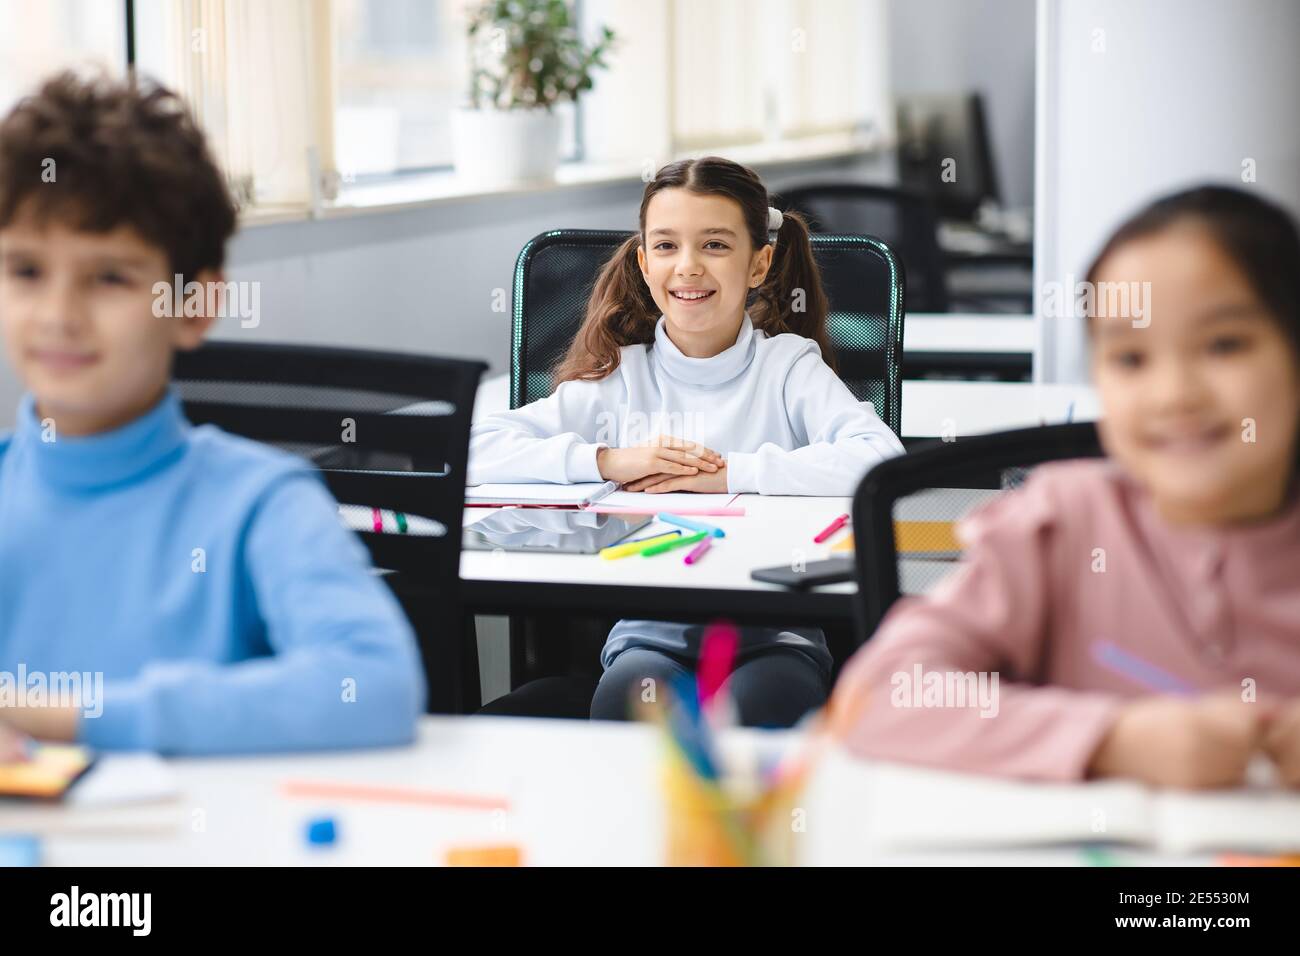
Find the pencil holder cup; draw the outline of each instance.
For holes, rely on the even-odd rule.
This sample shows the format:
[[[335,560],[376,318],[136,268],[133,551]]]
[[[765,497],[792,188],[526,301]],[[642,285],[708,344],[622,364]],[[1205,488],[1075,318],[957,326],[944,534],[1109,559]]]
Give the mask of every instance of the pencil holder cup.
[[[732,785],[736,782],[702,779],[679,753],[666,746],[660,776],[665,812],[665,863],[670,866],[796,866],[797,836],[794,813],[801,789],[784,785],[756,790]]]

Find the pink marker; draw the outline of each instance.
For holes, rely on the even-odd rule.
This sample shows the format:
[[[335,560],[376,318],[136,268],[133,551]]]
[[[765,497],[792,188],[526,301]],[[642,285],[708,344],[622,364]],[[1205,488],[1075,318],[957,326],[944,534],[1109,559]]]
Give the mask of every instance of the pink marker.
[[[848,523],[850,519],[850,514],[842,514],[828,525],[824,530],[814,537],[814,543],[822,543]]]
[[[684,563],[688,565],[692,565],[698,562],[709,549],[713,539],[711,535],[702,540],[688,553],[684,559]]]
[[[372,519],[373,529],[375,533],[383,533],[383,523],[381,510],[377,508],[372,508]]]
[[[700,704],[705,707],[718,695],[732,670],[740,638],[739,633],[731,623],[724,622],[709,626],[702,641],[697,672],[698,693]]]

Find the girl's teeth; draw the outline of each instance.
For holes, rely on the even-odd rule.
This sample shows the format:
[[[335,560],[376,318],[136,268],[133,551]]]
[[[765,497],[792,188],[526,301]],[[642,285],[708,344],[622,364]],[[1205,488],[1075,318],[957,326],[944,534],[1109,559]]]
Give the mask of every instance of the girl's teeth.
[[[711,292],[693,293],[685,293],[673,292],[672,294],[676,297],[683,299],[690,300],[700,299],[712,294]]]

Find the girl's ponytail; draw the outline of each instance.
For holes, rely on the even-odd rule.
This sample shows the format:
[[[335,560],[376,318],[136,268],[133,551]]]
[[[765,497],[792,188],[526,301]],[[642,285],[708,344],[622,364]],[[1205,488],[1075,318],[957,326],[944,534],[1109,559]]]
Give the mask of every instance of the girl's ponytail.
[[[785,212],[776,239],[772,263],[763,282],[756,291],[756,297],[750,312],[755,325],[770,336],[789,332],[811,339],[818,344],[824,361],[835,369],[835,356],[827,335],[827,320],[829,305],[813,253],[808,226],[803,217],[795,212]]]
[[[617,369],[622,345],[652,343],[659,311],[641,274],[637,258],[640,235],[635,233],[623,243],[600,270],[589,299],[584,320],[567,353],[555,370],[555,385],[571,380],[595,380],[604,378]]]

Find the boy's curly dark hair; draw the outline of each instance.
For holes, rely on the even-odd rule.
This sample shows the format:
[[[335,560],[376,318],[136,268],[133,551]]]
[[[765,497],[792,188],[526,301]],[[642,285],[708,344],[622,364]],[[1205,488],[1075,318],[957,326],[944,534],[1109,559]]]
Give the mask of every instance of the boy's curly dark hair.
[[[82,231],[106,232],[125,224],[167,253],[173,271],[189,279],[203,270],[223,267],[226,242],[235,230],[237,214],[224,177],[208,149],[203,132],[180,97],[159,85],[133,75],[121,80],[100,77],[87,79],[66,71],[46,81],[35,93],[20,100],[0,125],[0,229],[10,225],[19,216],[34,216],[38,222],[57,220]]]

